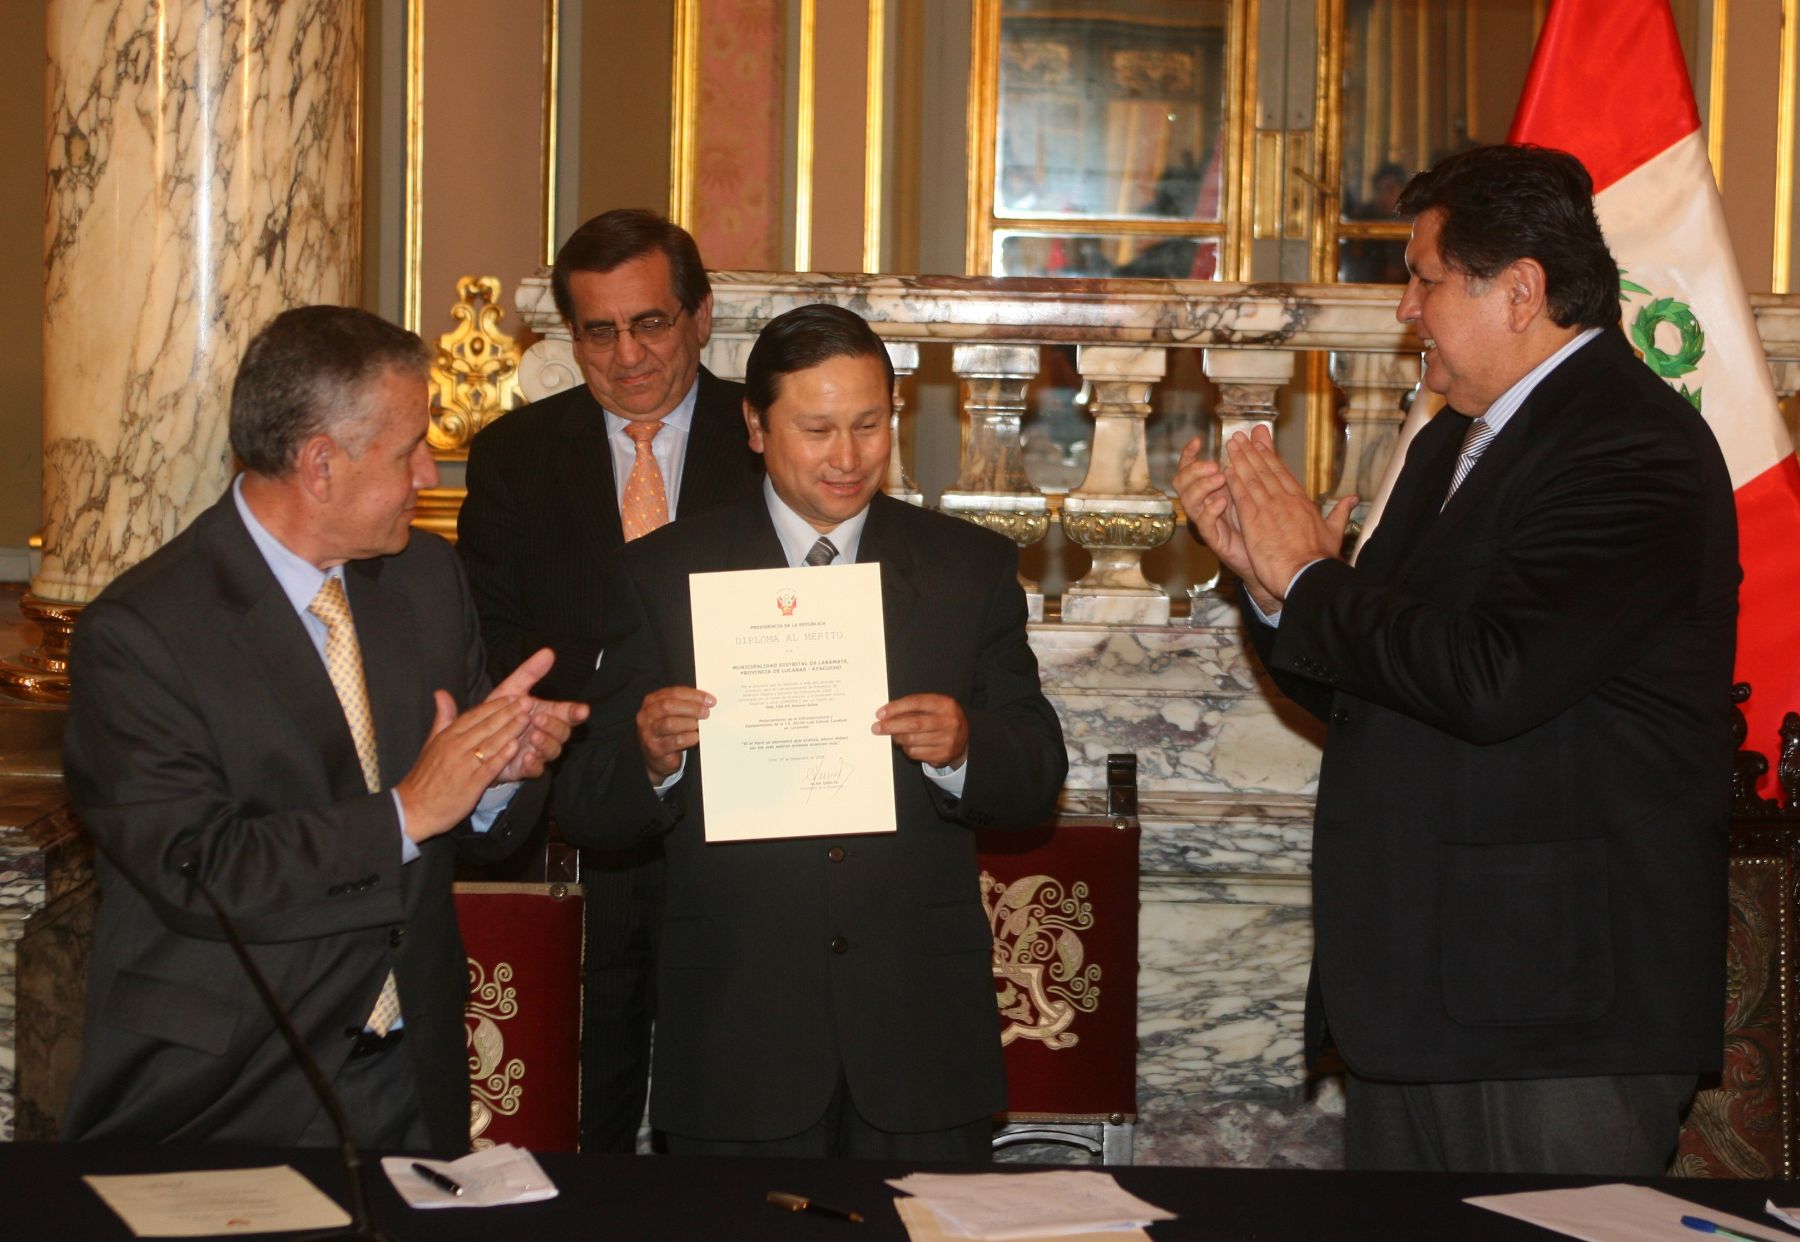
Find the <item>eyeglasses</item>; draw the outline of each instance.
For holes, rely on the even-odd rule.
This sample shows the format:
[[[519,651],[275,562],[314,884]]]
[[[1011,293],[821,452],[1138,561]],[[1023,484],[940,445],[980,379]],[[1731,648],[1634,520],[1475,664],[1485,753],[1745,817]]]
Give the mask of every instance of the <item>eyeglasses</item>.
[[[679,309],[672,315],[653,314],[642,316],[623,326],[608,324],[594,324],[575,330],[573,334],[577,341],[590,349],[600,352],[609,351],[615,347],[622,334],[629,334],[642,346],[649,346],[663,339],[675,325],[683,311]]]

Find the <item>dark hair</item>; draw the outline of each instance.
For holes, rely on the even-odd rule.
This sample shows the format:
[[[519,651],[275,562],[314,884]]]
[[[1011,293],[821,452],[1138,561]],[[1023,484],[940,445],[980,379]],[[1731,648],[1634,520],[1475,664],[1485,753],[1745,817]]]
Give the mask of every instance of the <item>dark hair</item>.
[[[572,324],[574,312],[569,286],[570,274],[577,271],[607,273],[627,262],[658,250],[668,259],[674,293],[683,310],[693,312],[710,293],[710,285],[695,242],[684,229],[648,209],[615,209],[590,219],[577,228],[557,251],[550,278],[554,302],[564,321]]]
[[[808,370],[836,357],[871,357],[880,359],[890,393],[894,382],[893,365],[883,342],[863,318],[850,310],[831,304],[811,304],[792,309],[771,320],[760,332],[747,359],[744,398],[761,422],[779,395],[780,381],[785,375]]]
[[[229,415],[229,441],[244,468],[275,479],[291,473],[302,444],[320,433],[329,434],[354,456],[365,448],[375,428],[363,424],[367,412],[362,387],[377,376],[395,368],[424,374],[433,355],[419,336],[359,308],[320,305],[289,309],[272,318],[249,342],[233,383]]]
[[[1621,321],[1619,270],[1603,236],[1594,211],[1592,179],[1579,160],[1566,152],[1529,145],[1482,146],[1450,157],[1412,178],[1398,198],[1397,213],[1410,219],[1435,208],[1444,213],[1438,247],[1447,267],[1477,279],[1491,279],[1513,261],[1529,257],[1545,270],[1547,307],[1550,318],[1561,327],[1616,327]]]

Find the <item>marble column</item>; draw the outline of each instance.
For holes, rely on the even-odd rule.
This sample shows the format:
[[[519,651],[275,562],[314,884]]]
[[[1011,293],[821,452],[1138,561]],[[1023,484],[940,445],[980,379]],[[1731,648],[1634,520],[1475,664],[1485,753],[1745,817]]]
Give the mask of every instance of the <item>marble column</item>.
[[[1174,530],[1173,501],[1150,483],[1145,426],[1152,386],[1165,375],[1165,349],[1082,345],[1077,350],[1077,369],[1093,390],[1089,408],[1096,422],[1087,477],[1064,499],[1061,520],[1065,534],[1093,557],[1091,570],[1064,591],[1062,615],[1066,622],[1103,622],[1158,625],[1168,622],[1171,607],[1167,595],[1144,577],[1140,563],[1145,553],[1169,540]]]
[[[1229,437],[1240,432],[1247,434],[1257,425],[1267,426],[1272,433],[1278,413],[1275,399],[1280,388],[1293,378],[1296,353],[1283,350],[1209,348],[1203,351],[1203,369],[1208,378],[1218,385],[1220,392],[1216,415],[1219,426],[1218,440],[1221,459],[1227,455]]]
[[[1343,465],[1337,486],[1330,495],[1334,499],[1356,494],[1365,505],[1373,501],[1398,442],[1405,414],[1401,404],[1404,394],[1418,385],[1421,372],[1419,356],[1407,354],[1333,352],[1330,357],[1331,379],[1344,390],[1348,399],[1345,411],[1346,435]]]
[[[43,562],[31,588],[38,598],[77,604],[90,600],[118,574],[162,545],[219,496],[232,471],[226,424],[231,382],[247,338],[275,313],[300,304],[359,301],[362,0],[50,0],[48,11],[48,196],[46,229]]]
[[[917,506],[923,506],[923,496],[906,470],[902,449],[902,416],[907,405],[901,388],[904,380],[917,372],[920,360],[919,345],[911,342],[886,342],[885,346],[894,370],[894,381],[890,422],[890,460],[883,490],[887,495]]]
[[[1038,346],[966,344],[954,346],[952,368],[962,382],[966,425],[958,479],[940,496],[939,509],[1009,537],[1022,549],[1041,539],[1047,531],[1049,518],[1048,500],[1032,483],[1025,469],[1021,433],[1028,387],[1039,371],[1040,354]],[[1031,621],[1043,619],[1043,596],[1037,584],[1021,577]]]

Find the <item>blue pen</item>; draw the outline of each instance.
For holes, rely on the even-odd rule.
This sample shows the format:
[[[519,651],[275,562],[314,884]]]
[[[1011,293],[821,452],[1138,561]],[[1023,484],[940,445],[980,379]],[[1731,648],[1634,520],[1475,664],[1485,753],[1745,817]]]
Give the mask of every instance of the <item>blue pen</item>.
[[[1708,1233],[1737,1242],[1774,1242],[1766,1236],[1745,1234],[1718,1224],[1705,1218],[1690,1215],[1681,1217],[1681,1224],[1697,1232]]]

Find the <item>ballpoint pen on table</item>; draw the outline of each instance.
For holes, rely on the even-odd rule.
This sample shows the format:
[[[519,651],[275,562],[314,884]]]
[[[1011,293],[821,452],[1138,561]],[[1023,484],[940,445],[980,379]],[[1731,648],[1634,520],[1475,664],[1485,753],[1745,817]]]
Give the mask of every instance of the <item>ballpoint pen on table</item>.
[[[455,1196],[461,1196],[464,1192],[462,1185],[446,1175],[418,1161],[412,1161],[411,1170],[437,1188]]]
[[[832,1207],[814,1202],[806,1196],[771,1190],[766,1196],[767,1202],[790,1211],[799,1212],[807,1212],[845,1221],[860,1223],[864,1218],[857,1212]]]
[[[1686,1215],[1681,1218],[1681,1223],[1688,1228],[1703,1233],[1708,1233],[1737,1242],[1776,1242],[1765,1235],[1754,1235],[1742,1233],[1702,1217]]]

